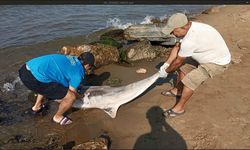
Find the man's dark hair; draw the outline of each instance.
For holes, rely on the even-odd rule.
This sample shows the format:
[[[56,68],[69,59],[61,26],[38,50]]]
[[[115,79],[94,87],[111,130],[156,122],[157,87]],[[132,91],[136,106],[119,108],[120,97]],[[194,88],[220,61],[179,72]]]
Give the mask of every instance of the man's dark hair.
[[[95,64],[95,59],[92,53],[88,52],[85,52],[81,54],[78,58],[80,61],[82,65],[87,65],[88,63],[91,67],[95,67],[94,62]]]

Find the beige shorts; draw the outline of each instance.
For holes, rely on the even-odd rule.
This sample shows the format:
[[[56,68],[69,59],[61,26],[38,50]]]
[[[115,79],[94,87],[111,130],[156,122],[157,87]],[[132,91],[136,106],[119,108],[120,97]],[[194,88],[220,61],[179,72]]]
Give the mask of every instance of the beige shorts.
[[[211,63],[207,63],[209,64],[201,64],[196,67],[192,65],[188,64],[184,64],[180,69],[185,75],[183,79],[181,80],[184,85],[193,90],[194,90],[205,81],[209,78],[213,78],[214,76],[222,73],[227,69],[229,65],[219,65]]]

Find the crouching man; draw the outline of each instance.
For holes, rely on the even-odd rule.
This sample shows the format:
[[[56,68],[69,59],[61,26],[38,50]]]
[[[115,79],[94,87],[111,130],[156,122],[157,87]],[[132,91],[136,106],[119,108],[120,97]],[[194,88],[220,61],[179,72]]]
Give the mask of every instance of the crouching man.
[[[34,105],[31,109],[32,114],[39,114],[44,109],[43,100],[44,97],[54,100],[59,100],[60,102],[58,110],[54,116],[53,121],[62,125],[66,125],[72,123],[72,120],[68,117],[63,114],[70,109],[72,105],[76,99],[77,93],[77,89],[81,82],[86,77],[84,77],[86,73],[94,68],[94,64],[95,60],[93,55],[89,52],[84,52],[79,57],[59,54],[52,54],[39,57],[32,59],[27,62],[21,67],[19,71],[19,75],[22,81],[27,88],[33,91],[38,94],[36,101]]]
[[[161,67],[159,72],[161,77],[167,77],[167,74],[176,71],[178,68],[178,78],[177,85],[172,89],[168,91],[163,91],[162,94],[166,96],[179,96],[180,98],[179,102],[171,109],[166,110],[164,114],[166,116],[176,116],[180,115],[184,113],[184,105],[190,98],[193,94],[196,88],[206,80],[209,78],[213,78],[214,76],[223,72],[228,66],[231,60],[231,56],[228,48],[225,42],[219,32],[215,29],[209,25],[202,23],[188,21],[187,17],[181,13],[176,13],[171,16],[162,31],[165,34],[172,34],[177,37],[182,38],[181,42],[177,43],[172,50],[170,55],[162,67]],[[198,66],[192,66],[183,62],[189,57],[190,57],[198,62]]]

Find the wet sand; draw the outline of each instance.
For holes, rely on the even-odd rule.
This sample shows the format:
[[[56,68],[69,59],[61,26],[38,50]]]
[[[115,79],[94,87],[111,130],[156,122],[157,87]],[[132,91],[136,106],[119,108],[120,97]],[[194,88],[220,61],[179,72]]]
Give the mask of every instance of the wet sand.
[[[171,108],[175,103],[177,99],[161,96],[160,91],[171,88],[172,79],[168,79],[157,83],[141,96],[128,104],[121,106],[115,119],[111,118],[101,110],[94,109],[84,110],[73,110],[69,113],[75,123],[71,125],[63,127],[52,122],[51,119],[58,106],[56,102],[50,103],[50,108],[47,115],[34,117],[27,116],[22,118],[19,122],[12,124],[4,124],[4,119],[8,119],[8,113],[14,117],[23,113],[24,109],[19,109],[21,105],[31,106],[32,102],[27,100],[28,92],[26,89],[21,89],[17,95],[13,94],[7,96],[1,92],[0,106],[12,106],[8,108],[1,119],[1,126],[0,147],[9,149],[18,148],[26,149],[29,148],[49,146],[53,148],[64,147],[71,147],[98,136],[103,132],[107,132],[112,140],[112,149],[150,148],[159,149],[173,148],[206,149],[216,149],[243,148],[250,149],[250,92],[250,80],[249,76],[250,68],[250,43],[249,37],[250,35],[250,6],[246,5],[230,5],[208,14],[203,14],[196,17],[197,21],[207,23],[213,26],[221,33],[229,47],[234,62],[225,73],[209,80],[199,87],[185,107],[186,111],[184,115],[174,118],[166,119],[161,116],[162,108]],[[96,75],[100,75],[105,72],[110,75],[108,79],[117,78],[122,80],[122,86],[145,78],[153,74],[157,71],[156,66],[165,59],[163,57],[150,62],[137,62],[131,67],[127,67],[115,64],[107,65],[96,70]],[[44,53],[50,53],[50,51],[38,52],[40,53],[30,51],[26,56],[20,57],[21,59],[15,64],[12,59],[17,57],[13,54],[9,54],[9,59],[2,63],[9,67],[14,68],[13,74],[21,63],[30,57]],[[148,72],[145,74],[137,74],[135,71],[140,68],[145,68]],[[7,103],[4,101],[6,97],[13,99]],[[9,71],[7,67],[0,72]],[[1,76],[6,78],[7,74],[1,74]],[[1,61],[5,60],[1,54]],[[16,111],[13,116],[12,111]]]

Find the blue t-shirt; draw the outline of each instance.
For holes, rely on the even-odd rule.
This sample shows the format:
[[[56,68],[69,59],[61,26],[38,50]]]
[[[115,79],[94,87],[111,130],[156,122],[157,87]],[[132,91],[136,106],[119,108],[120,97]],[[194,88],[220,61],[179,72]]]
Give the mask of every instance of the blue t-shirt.
[[[84,78],[85,72],[83,67],[79,60],[78,60],[76,56],[68,56],[60,54],[51,54],[32,59],[26,63],[32,74],[37,80],[44,83],[55,82],[59,83],[67,87],[71,86],[76,89],[80,84],[83,78]]]

